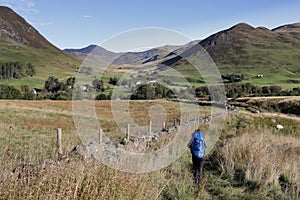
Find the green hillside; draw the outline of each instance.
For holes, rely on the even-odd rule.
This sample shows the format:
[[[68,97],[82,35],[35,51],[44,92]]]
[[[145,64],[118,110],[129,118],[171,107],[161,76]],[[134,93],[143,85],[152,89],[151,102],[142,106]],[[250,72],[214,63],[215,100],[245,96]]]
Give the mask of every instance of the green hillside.
[[[240,23],[226,30],[221,31],[203,40],[195,42],[200,44],[209,54],[213,59],[222,75],[231,74],[242,74],[244,78],[242,82],[260,85],[279,85],[286,89],[300,86],[300,23],[281,26],[272,30],[261,27],[256,28],[244,23]],[[0,7],[0,63],[11,62],[32,63],[37,72],[35,76],[28,78],[18,79],[0,80],[0,84],[9,84],[19,88],[23,84],[33,87],[42,87],[45,81],[49,76],[53,76],[63,79],[75,75],[77,68],[81,62],[78,58],[72,56],[64,52],[53,45],[42,36],[38,31],[12,10],[6,7]],[[125,61],[117,64],[113,69],[113,73],[122,72],[131,73],[129,69],[136,70],[136,64],[125,62],[130,54],[142,58],[138,66],[145,67],[152,70],[161,71],[169,76],[171,81],[173,78],[173,74],[160,64],[171,66],[186,77],[195,86],[203,85],[201,75],[193,69],[187,61],[183,60],[181,56],[176,56],[176,50],[166,55],[155,48],[146,52],[132,53],[125,54]],[[192,48],[187,52],[191,55],[200,49]],[[258,79],[256,75],[264,75]],[[100,53],[100,57],[105,56]]]
[[[2,39],[0,41],[0,63],[18,61],[23,63],[27,63],[29,62],[33,64],[37,72],[36,76],[28,78],[21,79],[7,80],[1,80],[0,83],[5,83],[16,86],[20,86],[21,84],[25,84],[29,85],[33,87],[39,87],[48,77],[53,75],[60,78],[64,78],[70,76],[74,76],[76,71],[77,67],[80,63],[75,59],[67,55],[59,50],[51,48],[45,49],[38,49],[25,45],[17,45],[6,41]]]
[[[52,75],[62,78],[75,75],[76,70],[80,63],[78,60],[65,53],[53,45],[48,41],[36,30],[21,17],[9,8],[5,7],[0,7],[0,23],[1,27],[0,34],[0,63],[11,62],[17,61],[22,63],[26,63],[30,62],[35,68],[37,73],[34,77],[15,80],[0,80],[0,83],[10,84],[18,87],[22,84],[26,84],[32,87],[41,87],[45,80]]]
[[[298,36],[300,24],[295,24],[287,31],[281,30],[285,26],[272,30],[261,27],[255,28],[243,23],[242,23],[225,30],[217,33],[203,40],[199,43],[210,55],[218,67],[221,74],[243,74],[245,78],[244,82],[248,82],[261,85],[271,85],[276,84],[286,88],[289,88],[299,86],[300,78],[300,37]],[[191,71],[191,67],[188,62],[182,59],[179,56],[162,63],[174,67],[182,73],[187,75],[186,71]],[[262,73],[263,78],[257,79],[255,76]],[[294,27],[295,31],[291,31]]]

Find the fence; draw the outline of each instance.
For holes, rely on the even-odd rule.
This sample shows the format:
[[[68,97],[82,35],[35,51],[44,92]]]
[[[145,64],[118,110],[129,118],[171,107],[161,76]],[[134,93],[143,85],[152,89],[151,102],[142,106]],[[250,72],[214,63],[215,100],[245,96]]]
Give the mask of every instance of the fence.
[[[147,127],[147,133],[145,133],[141,136],[135,136],[131,134],[132,129],[131,128],[131,124],[127,124],[126,131],[123,139],[120,143],[124,145],[130,145],[130,143],[134,144],[136,146],[138,142],[138,144],[142,144],[141,142],[157,140],[163,134],[171,134],[175,132],[176,132],[177,128],[181,127],[190,128],[188,129],[195,128],[195,129],[200,125],[198,124],[207,123],[211,121],[213,117],[218,117],[216,116],[220,115],[224,113],[218,113],[213,116],[211,115],[207,115],[201,118],[198,116],[186,116],[181,119],[183,120],[175,119],[171,122],[162,121],[159,126],[161,126],[159,131],[153,131],[153,125],[152,121],[150,121]],[[63,136],[61,128],[57,128],[57,154],[59,159],[61,159],[63,154],[62,149],[62,140],[63,142],[62,136]],[[96,142],[100,144],[104,142],[104,132],[102,128],[100,128],[99,131],[98,137],[98,141],[94,141],[92,142]]]

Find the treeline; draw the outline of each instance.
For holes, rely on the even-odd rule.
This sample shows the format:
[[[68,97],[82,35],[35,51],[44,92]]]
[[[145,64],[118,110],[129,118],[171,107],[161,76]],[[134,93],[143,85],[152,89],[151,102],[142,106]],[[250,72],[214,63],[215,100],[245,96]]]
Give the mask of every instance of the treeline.
[[[61,81],[57,78],[52,76],[45,81],[43,88],[31,88],[26,85],[22,85],[20,89],[18,89],[12,86],[4,85],[0,85],[0,99],[12,99],[41,100],[45,99],[58,100],[86,99],[105,100],[110,100],[112,95],[112,88],[116,85],[117,79],[116,77],[110,78],[107,83],[102,80],[96,78],[88,84],[84,84],[75,88],[74,89],[75,77],[71,77],[65,80]],[[202,98],[203,97],[210,99],[220,99],[223,95],[218,92],[214,92],[214,97],[211,97],[207,86],[203,86],[195,88],[191,87],[177,91],[176,89],[173,91],[167,87],[155,81],[150,82],[135,86],[131,88],[125,85],[121,85],[120,87],[127,87],[129,92],[120,94],[119,98],[137,100],[146,100],[168,98],[176,98],[189,99],[194,98],[193,92],[195,92],[196,97]],[[257,96],[300,96],[300,87],[289,90],[285,90],[278,86],[258,86],[249,83],[245,84],[225,84],[226,98],[250,97]]]
[[[19,79],[25,77],[34,76],[36,73],[34,66],[30,63],[25,64],[18,62],[8,62],[4,63],[1,63],[0,66],[0,79]]]
[[[300,87],[291,89],[292,90],[286,90],[282,89],[280,86],[258,86],[247,83],[245,84],[227,84],[225,85],[226,97],[229,98],[247,97],[258,96],[300,96]],[[195,88],[195,93],[197,97],[209,97],[209,92],[207,87],[206,86],[202,86],[202,87]]]
[[[72,100],[73,86],[75,82],[75,78],[73,77],[68,78],[66,81],[60,81],[56,78],[54,77],[50,77],[45,81],[44,88],[40,89],[41,88],[31,88],[27,85],[21,85],[21,86],[20,90],[12,86],[6,85],[0,85],[0,99],[14,99],[35,100],[41,100],[45,99],[58,100]]]
[[[146,84],[139,87],[134,91],[130,98],[130,99],[135,100],[149,100],[167,98],[172,98],[174,97],[174,93],[168,88],[164,86],[157,83],[152,83],[150,84]]]
[[[221,77],[225,83],[226,82],[229,83],[242,82],[243,78],[244,80],[244,75],[240,74],[227,74],[225,75],[221,75]]]
[[[39,100],[40,99],[44,99],[59,100],[71,100],[72,98],[73,89],[75,82],[75,77],[71,77],[64,81],[59,81],[58,78],[51,76],[46,80],[44,85],[44,89],[39,92],[37,96]]]

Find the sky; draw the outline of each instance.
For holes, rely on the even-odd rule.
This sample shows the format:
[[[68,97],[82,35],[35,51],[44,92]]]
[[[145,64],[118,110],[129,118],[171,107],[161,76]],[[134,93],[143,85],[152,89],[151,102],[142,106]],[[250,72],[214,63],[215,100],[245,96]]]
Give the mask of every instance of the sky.
[[[91,44],[96,44],[100,45],[113,36],[126,31],[148,27],[157,27],[177,31],[192,39],[204,39],[210,35],[219,31],[229,28],[237,23],[244,22],[256,27],[263,26],[271,29],[279,26],[285,24],[300,22],[300,0],[294,0],[217,0],[114,0],[8,0],[0,0],[0,5],[5,5],[10,7],[24,18],[52,43],[61,49],[68,48],[81,48]]]

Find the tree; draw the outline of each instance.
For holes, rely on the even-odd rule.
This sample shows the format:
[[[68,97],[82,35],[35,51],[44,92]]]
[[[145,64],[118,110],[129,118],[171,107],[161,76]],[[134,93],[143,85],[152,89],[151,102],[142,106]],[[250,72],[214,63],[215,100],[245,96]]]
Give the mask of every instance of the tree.
[[[22,99],[22,94],[20,90],[15,88],[16,87],[5,85],[0,85],[0,99]]]
[[[263,94],[268,96],[269,95],[271,94],[271,91],[269,87],[267,86],[263,86],[262,88],[262,92]]]
[[[104,94],[102,93],[96,96],[96,100],[106,100],[109,98]]]
[[[118,80],[117,77],[114,76],[113,78],[110,78],[108,83],[113,85],[117,85]]]
[[[143,85],[137,88],[133,93],[130,99],[137,100],[155,99],[166,98],[170,98],[174,97],[174,93],[169,89],[162,85],[158,84],[149,84],[147,85]]]
[[[51,92],[55,92],[59,90],[59,83],[58,79],[52,76],[48,78],[45,83],[45,87],[44,87],[47,91]]]
[[[25,64],[18,62],[9,62],[5,63],[2,63],[0,69],[0,79],[19,79],[25,77],[32,76],[36,74],[34,66],[30,63]]]
[[[66,84],[69,89],[73,89],[73,87],[75,83],[75,77],[71,77],[67,79]]]
[[[93,87],[98,91],[104,92],[105,88],[104,90],[104,84],[103,80],[96,79],[95,78],[92,82]]]
[[[244,75],[240,74],[242,75],[238,74],[225,74],[227,75],[223,75],[221,76],[223,80],[227,80],[225,81],[232,83],[236,82],[240,82],[244,79]]]
[[[28,85],[21,85],[21,91],[23,94],[23,99],[26,100],[34,100],[36,96]]]
[[[269,87],[271,94],[275,96],[276,95],[280,95],[282,88],[279,86],[277,86],[273,85]]]
[[[25,74],[29,76],[32,76],[36,74],[35,68],[34,67],[31,63],[27,63],[26,66],[25,70],[26,70]]]

